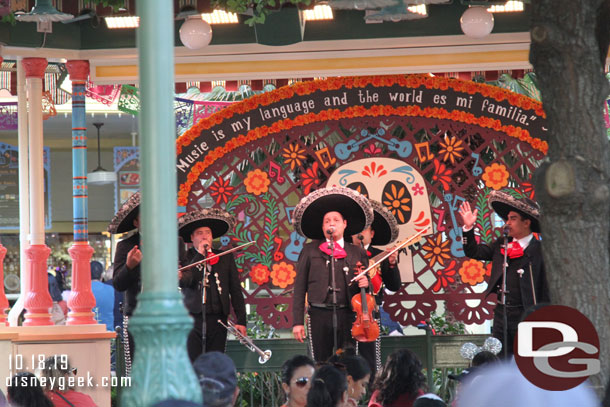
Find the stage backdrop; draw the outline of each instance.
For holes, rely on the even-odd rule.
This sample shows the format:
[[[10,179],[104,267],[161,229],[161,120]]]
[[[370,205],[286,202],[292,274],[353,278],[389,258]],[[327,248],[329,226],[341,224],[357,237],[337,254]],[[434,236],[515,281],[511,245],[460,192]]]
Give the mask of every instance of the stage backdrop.
[[[295,84],[236,103],[201,121],[184,133],[177,141],[178,204],[190,210],[216,205],[227,209],[240,219],[236,229],[220,241],[223,246],[237,245],[252,240],[258,243],[236,257],[242,280],[246,281],[246,302],[254,305],[265,322],[279,328],[291,327],[292,288],[296,273],[295,264],[304,241],[291,227],[292,210],[301,198],[313,190],[328,185],[342,185],[357,189],[390,208],[401,226],[401,240],[421,230],[424,236],[400,258],[403,281],[412,281],[395,294],[386,296],[386,309],[394,319],[404,325],[414,325],[426,318],[443,301],[447,311],[466,323],[479,323],[491,318],[495,298],[484,299],[480,292],[490,272],[488,265],[464,257],[456,211],[463,200],[468,200],[479,209],[477,228],[483,241],[489,242],[500,233],[494,229],[494,218],[485,201],[491,190],[508,189],[512,194],[534,196],[530,176],[546,152],[544,112],[539,102],[497,87],[454,79],[417,75],[336,78]]]

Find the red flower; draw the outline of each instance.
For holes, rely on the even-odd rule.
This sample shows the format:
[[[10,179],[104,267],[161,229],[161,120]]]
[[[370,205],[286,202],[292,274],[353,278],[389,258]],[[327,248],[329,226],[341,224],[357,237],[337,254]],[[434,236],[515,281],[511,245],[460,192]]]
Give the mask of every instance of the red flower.
[[[438,292],[441,288],[446,289],[450,283],[454,283],[455,279],[456,269],[455,271],[456,261],[452,260],[448,266],[445,269],[434,271],[437,276],[437,281],[432,288],[433,292]]]
[[[213,183],[210,187],[211,193],[209,194],[213,197],[216,197],[216,202],[218,205],[221,201],[228,204],[228,199],[232,194],[234,187],[231,187],[228,180],[225,181],[223,178],[218,178],[216,182]]]
[[[318,163],[317,161],[313,163],[312,168],[308,168],[302,176],[302,183],[304,190],[305,195],[309,194],[314,185],[319,185],[320,181],[317,174],[318,170]]]
[[[249,275],[252,281],[258,285],[266,284],[269,280],[270,272],[269,268],[265,265],[257,264],[250,271]]]
[[[449,185],[451,181],[451,170],[447,168],[445,164],[440,162],[438,159],[434,159],[433,161],[435,172],[431,180],[437,181],[441,183],[444,190],[449,190]]]
[[[364,152],[370,155],[376,155],[381,153],[382,152],[381,148],[377,147],[375,143],[372,143],[364,149]]]

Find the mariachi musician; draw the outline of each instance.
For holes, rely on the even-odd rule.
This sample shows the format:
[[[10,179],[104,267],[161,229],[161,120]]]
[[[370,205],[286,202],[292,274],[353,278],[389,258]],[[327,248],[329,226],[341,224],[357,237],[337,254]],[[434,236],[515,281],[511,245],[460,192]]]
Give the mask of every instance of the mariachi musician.
[[[342,187],[331,187],[316,190],[302,199],[295,209],[293,223],[297,232],[313,241],[305,245],[299,255],[293,301],[293,336],[302,343],[305,337],[304,316],[307,307],[310,350],[314,359],[319,362],[327,360],[337,349],[355,343],[350,332],[355,316],[350,305],[351,298],[358,293],[361,287],[368,287],[369,282],[366,275],[362,275],[356,283],[350,284],[357,266],[367,267],[368,263],[366,252],[360,247],[347,242],[343,237],[359,233],[371,224],[373,217],[373,210],[367,198],[354,190]]]
[[[128,326],[128,319],[136,308],[137,302],[137,296],[141,290],[141,278],[140,265],[142,258],[142,253],[140,247],[139,219],[140,190],[130,196],[121,206],[111,221],[107,229],[110,234],[119,234],[137,230],[132,234],[117,243],[113,265],[113,285],[116,290],[125,293],[125,302],[123,306],[123,340],[128,339],[125,343],[126,362],[128,369],[135,352],[133,339],[127,330]]]
[[[182,290],[185,305],[194,320],[194,325],[188,337],[187,346],[189,357],[193,362],[202,352],[218,351],[224,353],[226,346],[227,330],[217,320],[221,320],[225,325],[232,305],[237,318],[236,328],[243,336],[247,336],[245,304],[239,278],[233,254],[229,253],[223,256],[214,258],[207,262],[179,272],[179,284]],[[221,252],[212,248],[213,239],[222,236],[234,227],[236,219],[227,212],[217,207],[189,212],[179,219],[179,234],[186,243],[192,243],[192,247],[186,253],[182,262],[183,266],[201,261]],[[205,333],[205,350],[203,349]],[[205,295],[201,288],[205,287]]]
[[[398,224],[394,216],[387,208],[377,201],[370,200],[374,213],[374,218],[370,227],[363,230],[360,234],[352,236],[353,243],[357,245],[362,245],[366,252],[369,259],[385,252],[372,245],[384,246],[389,244],[397,239],[399,232]],[[399,270],[397,266],[398,251],[395,251],[377,267],[371,271],[371,288],[375,297],[377,308],[381,307],[383,302],[383,284],[389,291],[399,291],[401,284],[401,279]],[[371,368],[373,378],[376,372],[381,366],[380,338],[373,342],[357,342],[358,353],[367,360]]]

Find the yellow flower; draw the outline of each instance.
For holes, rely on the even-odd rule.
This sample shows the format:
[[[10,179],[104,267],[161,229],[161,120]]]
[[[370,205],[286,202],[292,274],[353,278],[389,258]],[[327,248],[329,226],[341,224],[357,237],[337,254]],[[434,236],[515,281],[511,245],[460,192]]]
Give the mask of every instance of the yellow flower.
[[[452,164],[455,164],[455,159],[456,159],[462,156],[461,150],[462,152],[464,149],[462,140],[458,140],[454,135],[450,139],[446,134],[444,137],[444,142],[442,141],[439,143],[441,147],[439,151],[439,155],[442,155],[443,162],[444,161],[450,160]]]
[[[404,186],[400,186],[397,190],[396,184],[391,184],[390,190],[384,192],[383,203],[392,213],[398,220],[400,224],[404,224],[407,220],[404,216],[412,210],[409,204],[410,198],[404,194],[406,194],[406,189]]]
[[[291,144],[283,150],[282,156],[286,159],[286,163],[290,165],[290,169],[293,170],[298,166],[300,166],[302,161],[307,157],[304,154],[304,150],[299,148],[298,144]]]
[[[443,242],[442,239],[442,234],[438,234],[438,235],[435,241],[434,238],[426,238],[427,242],[422,248],[423,250],[427,252],[423,257],[430,262],[428,266],[432,267],[438,262],[440,266],[444,266],[444,261],[450,258],[450,249],[448,246],[449,241],[447,240]]]

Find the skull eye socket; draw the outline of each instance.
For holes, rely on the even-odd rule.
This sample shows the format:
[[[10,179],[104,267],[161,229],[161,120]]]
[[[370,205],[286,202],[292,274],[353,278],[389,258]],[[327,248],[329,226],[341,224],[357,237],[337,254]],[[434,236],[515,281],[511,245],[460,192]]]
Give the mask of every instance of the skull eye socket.
[[[406,185],[399,181],[392,180],[388,182],[384,188],[381,196],[382,204],[390,210],[397,220],[398,224],[404,224],[408,223],[411,217],[413,201],[409,191]]]
[[[369,198],[369,194],[367,189],[363,182],[354,182],[347,185],[347,189],[348,188],[358,191],[361,194],[365,196],[367,198]]]

